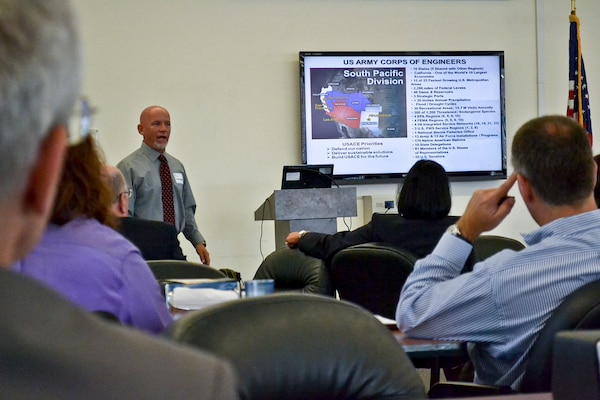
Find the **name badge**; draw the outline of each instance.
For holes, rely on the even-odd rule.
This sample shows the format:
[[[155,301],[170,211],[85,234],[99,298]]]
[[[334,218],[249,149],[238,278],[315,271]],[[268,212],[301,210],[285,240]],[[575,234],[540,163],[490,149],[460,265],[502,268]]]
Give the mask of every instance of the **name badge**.
[[[175,172],[177,173],[173,173],[173,177],[174,177],[176,183],[179,184],[183,184],[184,182],[184,178],[182,173]]]

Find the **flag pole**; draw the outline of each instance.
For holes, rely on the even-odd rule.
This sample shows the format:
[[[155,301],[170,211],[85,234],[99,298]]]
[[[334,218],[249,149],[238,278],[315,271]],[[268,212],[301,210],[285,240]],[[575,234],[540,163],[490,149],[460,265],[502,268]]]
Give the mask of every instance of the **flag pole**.
[[[572,9],[571,14],[569,18],[571,22],[575,22],[576,26],[577,46],[577,75],[576,77],[577,81],[576,86],[578,102],[577,113],[577,118],[579,123],[584,126],[583,116],[582,77],[582,61],[580,41],[580,30],[579,26],[580,22],[576,14],[575,5],[575,0],[571,0],[572,5]]]
[[[580,30],[580,21],[576,14],[575,0],[571,0],[571,12],[569,16],[570,29],[569,42],[569,87],[569,104],[567,108],[567,115],[577,121],[587,130],[591,145],[592,143],[592,128],[587,84],[581,49]]]

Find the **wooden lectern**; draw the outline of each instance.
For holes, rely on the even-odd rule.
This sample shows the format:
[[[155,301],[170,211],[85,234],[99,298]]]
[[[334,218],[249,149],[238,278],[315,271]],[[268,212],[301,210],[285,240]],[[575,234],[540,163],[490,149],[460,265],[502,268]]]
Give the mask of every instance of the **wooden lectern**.
[[[357,216],[356,187],[348,187],[344,188],[293,189],[283,190],[276,190],[255,212],[255,221],[275,220],[275,244],[277,249],[285,246],[285,239],[290,232],[304,230],[332,234],[337,232],[337,218]]]

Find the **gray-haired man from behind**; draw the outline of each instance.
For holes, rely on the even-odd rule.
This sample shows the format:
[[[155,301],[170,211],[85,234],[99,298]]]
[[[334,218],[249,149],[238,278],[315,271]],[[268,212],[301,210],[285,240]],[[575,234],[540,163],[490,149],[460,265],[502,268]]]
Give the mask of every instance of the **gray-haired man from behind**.
[[[205,353],[181,347],[108,323],[81,310],[43,286],[8,271],[10,265],[28,253],[35,245],[43,232],[53,201],[67,143],[67,125],[78,95],[81,72],[81,65],[78,38],[71,10],[66,0],[0,0],[0,156],[0,166],[6,172],[0,176],[0,310],[3,320],[0,326],[0,386],[4,398],[72,398],[98,399],[117,398],[209,398],[236,399],[235,376],[229,364]]]

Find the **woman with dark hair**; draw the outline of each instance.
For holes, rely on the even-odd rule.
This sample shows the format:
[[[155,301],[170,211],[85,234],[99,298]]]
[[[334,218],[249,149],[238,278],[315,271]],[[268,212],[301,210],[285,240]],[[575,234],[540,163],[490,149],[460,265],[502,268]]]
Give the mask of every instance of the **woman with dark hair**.
[[[59,185],[50,223],[39,245],[25,258],[13,266],[13,270],[41,282],[83,308],[91,311],[115,316],[121,324],[131,326],[150,333],[158,333],[171,323],[172,319],[160,291],[160,287],[138,249],[113,229],[116,221],[110,210],[112,203],[112,195],[101,175],[102,160],[91,135],[80,144],[67,150],[64,168]]]
[[[443,167],[434,161],[428,160],[420,160],[415,163],[405,178],[402,188],[398,196],[398,213],[407,219],[418,220],[435,220],[447,217],[451,208],[451,197],[448,178]]]
[[[340,250],[358,244],[373,242],[383,242],[397,245],[411,252],[419,258],[429,255],[446,229],[457,221],[458,217],[448,216],[451,208],[451,198],[448,178],[443,167],[439,164],[430,160],[420,160],[415,163],[407,175],[398,197],[398,214],[373,214],[372,219],[369,223],[353,231],[346,231],[333,234],[327,234],[303,231],[290,233],[285,240],[290,248],[297,247],[307,255],[329,261]]]

